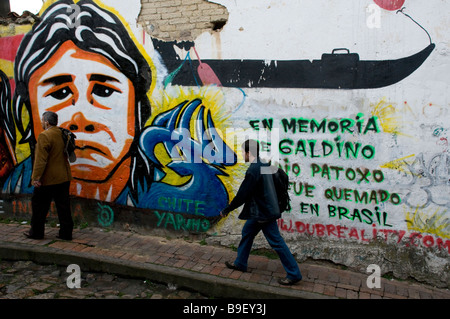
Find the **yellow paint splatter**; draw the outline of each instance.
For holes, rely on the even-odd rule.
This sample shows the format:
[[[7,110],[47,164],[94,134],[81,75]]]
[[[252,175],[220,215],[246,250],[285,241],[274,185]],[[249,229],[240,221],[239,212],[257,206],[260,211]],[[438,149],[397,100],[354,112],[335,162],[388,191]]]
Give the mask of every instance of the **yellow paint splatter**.
[[[397,170],[404,172],[408,172],[409,170],[406,169],[407,163],[405,160],[407,159],[415,156],[415,154],[412,154],[386,163],[382,165],[380,165],[381,168],[385,168]]]
[[[408,110],[410,111],[409,107],[407,108],[399,109],[395,106],[385,101],[383,98],[381,101],[374,105],[372,103],[372,115],[377,117],[383,132],[397,135],[401,135],[411,137],[411,136],[401,132],[401,127],[405,124],[404,120],[404,116]]]
[[[408,230],[422,233],[426,233],[433,234],[442,238],[450,238],[450,218],[447,217],[448,211],[446,210],[441,211],[438,207],[434,212],[431,210],[425,211],[419,210],[419,206],[413,211],[406,211],[406,221]]]

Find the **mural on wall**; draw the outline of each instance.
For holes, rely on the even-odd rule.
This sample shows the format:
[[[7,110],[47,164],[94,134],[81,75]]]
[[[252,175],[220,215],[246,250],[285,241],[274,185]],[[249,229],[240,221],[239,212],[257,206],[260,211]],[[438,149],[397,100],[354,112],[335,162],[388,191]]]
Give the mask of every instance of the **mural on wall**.
[[[281,231],[294,235],[296,239],[324,238],[331,241],[366,243],[376,241],[382,241],[403,247],[419,247],[436,249],[439,253],[450,254],[450,226],[448,214],[450,190],[448,184],[450,171],[446,130],[441,127],[432,128],[431,138],[442,151],[435,154],[426,152],[404,156],[395,160],[386,162],[387,158],[398,150],[398,145],[387,145],[388,138],[403,138],[410,141],[419,140],[405,123],[418,117],[406,103],[401,108],[383,100],[372,105],[370,114],[359,113],[346,117],[312,117],[290,114],[284,118],[274,114],[271,118],[252,117],[246,121],[258,137],[261,131],[280,131],[279,140],[261,139],[265,155],[277,154],[280,167],[286,171],[290,179],[291,209],[278,221]],[[268,108],[277,108],[275,104]]]
[[[60,125],[77,134],[77,161],[72,164],[73,180],[71,192],[74,196],[153,210],[159,227],[172,227],[176,230],[208,230],[211,222],[194,217],[215,217],[230,200],[238,182],[235,177],[242,172],[234,146],[228,144],[223,133],[227,128],[242,124],[238,107],[231,116],[224,111],[221,87],[238,87],[246,98],[245,88],[276,88],[371,89],[389,86],[406,79],[425,62],[436,47],[427,31],[401,9],[405,1],[379,0],[374,2],[390,14],[410,18],[412,27],[421,27],[429,37],[429,45],[412,56],[389,60],[360,60],[359,55],[346,49],[336,49],[322,55],[321,60],[220,60],[202,59],[193,42],[168,42],[152,39],[153,45],[167,73],[162,82],[162,101],[154,98],[157,68],[118,12],[95,0],[68,1],[49,1],[44,5],[40,21],[30,28],[0,39],[0,114],[1,122],[0,157],[1,163],[0,180],[4,194],[32,194],[30,182],[36,137],[40,132],[40,114],[47,109],[58,112]],[[289,232],[308,233],[306,216],[321,217],[311,225],[323,225],[331,237],[343,238],[337,224],[342,222],[354,225],[358,232],[349,231],[352,237],[364,242],[369,232],[376,235],[385,230],[398,231],[399,217],[392,211],[406,207],[401,221],[412,231],[427,229],[440,238],[449,238],[447,202],[438,190],[444,186],[445,174],[438,178],[436,174],[445,170],[446,160],[436,155],[430,168],[417,153],[399,156],[397,160],[379,164],[379,142],[387,134],[398,136],[404,135],[396,119],[401,116],[399,110],[381,101],[368,112],[354,112],[346,116],[326,114],[315,115],[292,114],[291,110],[275,105],[265,117],[247,116],[244,127],[255,131],[280,129],[280,140],[275,144],[262,140],[264,148],[275,150],[280,157],[280,166],[291,175],[291,194],[295,203],[292,213],[280,221],[280,229]],[[387,170],[409,175],[413,180],[399,186],[401,190],[388,183]],[[425,174],[432,183],[412,191],[417,179]],[[441,130],[437,129],[433,132],[441,143],[446,143]],[[175,46],[189,52],[183,59],[175,52]],[[102,213],[101,224],[109,224],[112,216]],[[110,212],[103,203],[101,212]],[[317,233],[321,226],[314,226]],[[180,214],[192,215],[192,219]],[[178,91],[172,88],[182,86]]]
[[[278,220],[279,227],[297,258],[318,258],[365,269],[369,261],[412,277],[413,272],[423,272],[422,280],[439,276],[438,282],[448,280],[445,262],[432,263],[435,256],[446,262],[450,253],[450,165],[448,143],[448,66],[445,62],[449,54],[443,2],[437,0],[432,4],[400,0],[376,0],[354,1],[352,6],[331,0],[279,1],[238,0],[227,3],[230,14],[229,27],[192,41],[161,41],[142,31],[140,40],[118,11],[98,0],[48,0],[43,7],[40,20],[33,25],[0,29],[0,181],[2,196],[33,193],[30,183],[36,137],[41,132],[40,116],[45,109],[57,112],[60,125],[77,134],[77,161],[72,164],[73,179],[71,194],[78,197],[73,206],[74,217],[89,211],[100,226],[109,227],[116,221],[149,223],[151,227],[179,231],[224,233],[211,238],[229,246],[241,229],[235,211],[216,225],[220,210],[232,199],[247,167],[238,160],[241,145],[233,139],[243,133],[254,133],[261,143],[263,157],[274,157],[290,178],[291,209]],[[383,30],[362,30],[368,7],[382,11]],[[32,214],[28,196],[11,196],[10,207],[15,217]],[[261,34],[268,17],[283,24],[274,31]],[[421,17],[416,20],[403,9],[411,3],[412,13]],[[315,10],[316,17],[310,11],[327,5],[337,10]],[[141,11],[139,23],[151,23]],[[127,8],[128,3],[117,1],[119,8]],[[362,58],[367,54],[383,58]]]
[[[406,101],[401,107],[383,100],[378,103],[373,104],[370,118],[359,112],[354,118],[326,119],[311,119],[303,117],[279,120],[283,132],[290,133],[291,138],[281,139],[278,147],[281,154],[285,170],[291,174],[295,206],[292,212],[303,217],[299,219],[293,217],[280,220],[280,228],[286,232],[318,237],[326,236],[332,239],[349,241],[354,240],[362,243],[380,239],[409,247],[417,246],[437,249],[442,252],[450,253],[450,227],[448,212],[450,191],[448,186],[449,176],[448,145],[446,134],[447,129],[440,126],[432,127],[430,136],[424,136],[435,144],[440,152],[435,154],[426,152],[408,155],[388,162],[378,154],[386,155],[382,150],[387,148],[389,152],[395,152],[394,147],[378,143],[370,144],[375,140],[369,136],[379,135],[377,140],[383,140],[383,135],[392,137],[394,141],[400,137],[417,142],[418,138],[408,125],[421,116],[429,117],[427,109],[432,108],[440,110],[430,118],[440,118],[444,108],[430,104],[423,107],[422,114],[416,114]],[[254,119],[249,123],[254,128],[258,128],[263,121]],[[336,135],[336,139],[321,139],[322,134],[331,133]],[[311,216],[327,220],[330,224],[316,223]],[[314,139],[300,139],[304,133],[314,133]],[[300,136],[297,142],[292,139],[292,134]],[[373,169],[367,168],[377,163],[382,164]]]
[[[369,113],[347,113],[348,117],[328,116],[329,112],[318,110],[311,111],[312,106],[305,106],[299,113],[270,114],[270,110],[279,108],[276,102],[272,102],[261,112],[271,117],[252,116],[246,119],[248,125],[261,139],[264,155],[278,157],[280,167],[287,172],[290,180],[291,209],[278,220],[279,229],[297,242],[306,242],[300,249],[302,254],[323,257],[320,251],[311,247],[322,244],[326,245],[335,242],[366,244],[376,242],[384,242],[398,247],[400,251],[405,248],[426,249],[445,257],[450,254],[449,182],[450,163],[448,153],[447,129],[438,124],[420,126],[430,134],[426,135],[415,126],[421,117],[436,123],[447,113],[446,108],[430,103],[424,106],[421,113],[417,113],[417,108],[405,102],[400,106],[383,99],[376,103],[371,103]],[[403,143],[415,144],[424,139],[434,153],[422,149],[421,153],[397,156],[412,149],[399,147]],[[262,131],[279,131],[279,139],[266,138]],[[342,262],[342,255],[332,257],[334,262]]]
[[[1,117],[4,140],[1,147],[3,193],[32,194],[30,183],[35,143],[38,135],[41,131],[40,118],[44,110],[58,113],[59,125],[76,133],[76,162],[71,164],[72,174],[71,195],[136,207],[206,216],[217,216],[229,201],[230,185],[221,178],[229,176],[227,170],[236,164],[238,158],[222,139],[216,128],[225,123],[215,111],[214,100],[204,101],[205,95],[187,94],[184,101],[176,96],[177,105],[168,103],[161,114],[155,114],[150,101],[156,78],[156,69],[148,55],[140,46],[117,12],[102,5],[100,1],[85,0],[77,1],[63,0],[46,2],[39,22],[27,33],[18,37],[3,38],[1,42],[19,40],[9,45],[10,52],[14,52],[14,43],[18,52],[7,58],[3,51],[1,58],[8,61],[0,65],[0,69],[6,69],[14,56],[14,75],[1,71]],[[14,166],[8,156],[14,159]]]
[[[197,85],[198,81],[193,73],[197,73],[198,69],[202,70],[202,65],[208,65],[217,75],[217,83],[225,87],[260,88],[310,88],[333,89],[367,89],[385,87],[399,82],[414,72],[428,57],[435,48],[435,44],[430,43],[425,49],[411,56],[395,60],[376,61],[360,60],[358,53],[352,53],[346,48],[333,49],[331,53],[324,53],[320,60],[298,60],[286,61],[280,60],[267,62],[263,60],[190,60],[189,64],[179,60],[164,60],[169,70],[177,70],[177,75],[173,80],[172,84],[190,86]],[[154,44],[162,56],[170,56],[175,43],[164,42],[154,39]],[[186,44],[182,48],[189,50]],[[201,78],[200,70],[197,77]]]
[[[429,56],[435,47],[428,32],[409,15],[400,10],[405,1],[389,0],[376,0],[375,3],[385,10],[396,10],[412,20],[419,27],[425,31],[430,41],[429,45],[419,52],[410,56],[393,60],[360,60],[359,54],[350,52],[347,48],[334,48],[331,53],[324,53],[320,60],[245,60],[241,59],[229,60],[200,59],[193,42],[185,41],[179,43],[175,41],[170,42],[153,39],[154,47],[161,55],[171,75],[170,80],[174,85],[195,86],[200,82],[204,85],[211,84],[227,87],[254,88],[310,88],[333,89],[368,89],[385,87],[401,81],[418,69]],[[175,47],[189,51],[193,49],[197,56],[196,60],[190,58],[189,53],[183,61],[175,52]]]

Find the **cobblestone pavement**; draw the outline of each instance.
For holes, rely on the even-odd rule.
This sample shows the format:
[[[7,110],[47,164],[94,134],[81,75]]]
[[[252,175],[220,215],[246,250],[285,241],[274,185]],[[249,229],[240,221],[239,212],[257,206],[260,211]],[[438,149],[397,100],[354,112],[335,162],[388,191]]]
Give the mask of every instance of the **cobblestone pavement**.
[[[410,280],[398,280],[394,278],[379,278],[380,286],[373,288],[367,286],[369,274],[313,261],[306,261],[299,264],[304,279],[298,284],[287,287],[281,286],[277,281],[286,275],[279,259],[271,259],[263,255],[251,255],[249,259],[249,271],[244,273],[226,268],[224,261],[233,261],[237,253],[229,248],[170,238],[113,229],[108,231],[94,227],[75,229],[73,241],[63,241],[56,238],[58,228],[47,226],[44,240],[27,239],[23,234],[30,226],[17,223],[0,224],[0,265],[7,265],[0,272],[0,299],[23,294],[21,298],[35,297],[35,290],[55,294],[53,298],[109,298],[140,297],[147,287],[150,291],[147,298],[197,298],[179,289],[190,289],[215,298],[282,298],[315,299],[331,298],[344,299],[450,299],[450,291],[446,288],[435,287]],[[68,289],[65,278],[70,275],[65,268],[59,268],[58,286],[52,286],[52,282],[45,281],[33,267],[22,267],[28,276],[14,283],[12,274],[19,271],[21,263],[9,268],[4,260],[30,261],[41,263],[54,263],[59,265],[80,264],[82,279],[81,289]],[[103,275],[98,277],[88,274],[88,270],[127,276],[139,275],[152,281],[176,284],[181,288],[170,292],[165,285],[159,291],[149,284],[145,285],[140,281],[142,291],[130,292],[132,285],[123,283],[121,279],[113,280],[113,276]],[[112,287],[115,282],[126,290]],[[102,283],[108,277],[110,283]],[[112,289],[118,293],[109,293]],[[100,291],[102,285],[107,287]]]
[[[34,263],[30,261],[14,261],[0,260],[0,299],[207,299],[199,293],[184,290],[180,290],[174,285],[165,285],[144,280],[120,277],[112,274],[89,272],[81,273],[81,287],[70,289],[67,284],[67,280],[71,273],[67,271],[66,267],[54,265],[42,265]]]

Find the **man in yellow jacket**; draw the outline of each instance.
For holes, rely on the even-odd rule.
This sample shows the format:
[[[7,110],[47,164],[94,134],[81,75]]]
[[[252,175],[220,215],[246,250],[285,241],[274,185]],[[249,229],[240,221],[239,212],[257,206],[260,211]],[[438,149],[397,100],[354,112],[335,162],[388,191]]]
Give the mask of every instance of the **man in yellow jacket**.
[[[70,186],[70,182],[72,178],[69,161],[64,151],[64,144],[61,130],[57,127],[58,117],[56,113],[52,112],[44,112],[42,116],[42,128],[45,130],[39,134],[36,145],[32,177],[32,184],[34,188],[32,199],[32,209],[31,228],[28,232],[24,233],[28,238],[39,239],[44,238],[45,222],[52,200],[54,200],[56,206],[60,227],[58,238],[66,240],[72,240],[73,222],[71,213],[69,192]]]

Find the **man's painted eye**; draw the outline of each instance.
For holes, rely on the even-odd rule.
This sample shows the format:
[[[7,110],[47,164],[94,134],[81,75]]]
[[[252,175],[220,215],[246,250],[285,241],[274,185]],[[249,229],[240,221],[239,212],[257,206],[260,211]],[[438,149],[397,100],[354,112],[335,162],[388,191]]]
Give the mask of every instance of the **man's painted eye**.
[[[63,100],[68,96],[71,94],[73,94],[72,90],[68,87],[65,87],[58,90],[47,95],[48,97],[48,95],[54,98],[59,100]]]
[[[114,92],[119,92],[119,91],[110,87],[99,84],[95,84],[92,91],[92,94],[102,97],[107,97],[111,96]]]

